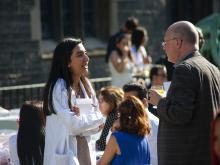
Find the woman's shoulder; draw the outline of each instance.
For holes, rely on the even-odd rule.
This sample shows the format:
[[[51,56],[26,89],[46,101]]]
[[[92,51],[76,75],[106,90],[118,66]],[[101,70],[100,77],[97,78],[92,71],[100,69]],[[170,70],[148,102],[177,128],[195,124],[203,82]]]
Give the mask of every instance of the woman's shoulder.
[[[120,137],[129,136],[129,134],[125,132],[121,131],[115,131],[111,134],[117,138]]]
[[[123,138],[128,137],[134,139],[144,139],[147,137],[143,136],[139,136],[139,135],[126,132],[122,131],[115,131],[111,134],[117,138]]]
[[[110,55],[110,59],[112,60],[116,58],[121,58],[117,50],[113,50]]]
[[[64,79],[62,78],[58,78],[55,84],[58,85],[63,85],[63,87],[66,83]]]
[[[66,83],[64,79],[61,78],[57,79],[57,80],[55,84],[54,88],[58,88],[62,90],[62,89],[66,89]]]

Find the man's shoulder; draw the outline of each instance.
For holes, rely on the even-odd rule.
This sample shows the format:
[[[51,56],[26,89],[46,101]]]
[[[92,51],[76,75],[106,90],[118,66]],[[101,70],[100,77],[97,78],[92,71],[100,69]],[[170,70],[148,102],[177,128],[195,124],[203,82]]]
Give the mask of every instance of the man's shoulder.
[[[182,66],[180,67],[184,67],[185,65],[185,67],[201,71],[207,71],[207,68],[209,68],[208,70],[212,69],[213,70],[219,71],[217,67],[209,61],[199,53],[196,53],[193,57],[186,60],[182,62]]]

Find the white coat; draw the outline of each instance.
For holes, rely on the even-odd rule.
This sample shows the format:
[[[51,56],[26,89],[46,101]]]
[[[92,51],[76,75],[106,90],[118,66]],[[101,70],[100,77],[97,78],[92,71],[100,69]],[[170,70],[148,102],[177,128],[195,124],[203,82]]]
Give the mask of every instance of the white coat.
[[[93,99],[89,98],[82,83],[80,82],[81,88],[85,96],[84,102],[81,101],[78,105],[80,109],[84,108],[84,112],[86,107],[88,108],[86,114],[80,114],[80,116],[76,116],[72,111],[71,113],[69,108],[68,103],[67,91],[65,87],[65,81],[62,79],[58,79],[54,87],[53,92],[53,106],[56,112],[56,113],[46,117],[45,141],[44,160],[44,165],[57,165],[59,164],[57,160],[58,159],[69,152],[73,153],[76,159],[77,157],[77,146],[76,135],[85,136],[89,147],[92,165],[96,164],[95,149],[94,143],[91,143],[90,136],[91,135],[98,132],[98,128],[103,122],[103,117],[100,112],[98,108],[98,103],[95,97],[95,93],[93,91]],[[72,102],[77,102],[74,91],[72,91],[71,94]],[[65,140],[69,139],[68,144],[68,148],[66,151],[65,144]],[[90,86],[92,91],[91,84]],[[95,104],[95,106],[92,105]]]

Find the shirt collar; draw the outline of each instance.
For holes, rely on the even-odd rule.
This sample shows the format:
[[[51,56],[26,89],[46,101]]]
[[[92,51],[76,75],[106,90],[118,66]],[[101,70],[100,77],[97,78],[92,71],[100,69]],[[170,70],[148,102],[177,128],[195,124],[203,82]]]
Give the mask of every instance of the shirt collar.
[[[180,63],[189,58],[192,57],[195,52],[197,52],[197,50],[195,50],[181,57],[174,65],[174,67],[177,67]]]

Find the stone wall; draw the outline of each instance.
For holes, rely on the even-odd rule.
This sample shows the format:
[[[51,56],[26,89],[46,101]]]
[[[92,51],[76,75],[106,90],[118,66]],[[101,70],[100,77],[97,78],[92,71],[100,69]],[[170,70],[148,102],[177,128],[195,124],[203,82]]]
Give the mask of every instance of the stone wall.
[[[1,0],[0,3],[0,49],[1,47],[0,55],[0,59],[1,63],[0,68],[0,86],[16,85],[21,84],[25,84],[35,82],[37,81],[36,77],[39,75],[41,66],[39,66],[40,57],[39,54],[39,42],[31,40],[30,10],[34,4],[33,0]]]
[[[148,31],[149,37],[149,42],[147,46],[146,46],[148,50],[148,54],[150,54],[154,60],[158,59],[163,53],[163,52],[161,48],[161,41],[163,40],[163,36],[164,30],[165,30],[167,25],[166,16],[166,0],[155,0],[151,1],[145,0],[118,0],[118,5],[117,3],[118,9],[118,24],[121,25],[123,24],[127,17],[132,15],[138,18],[141,25],[145,27]]]

